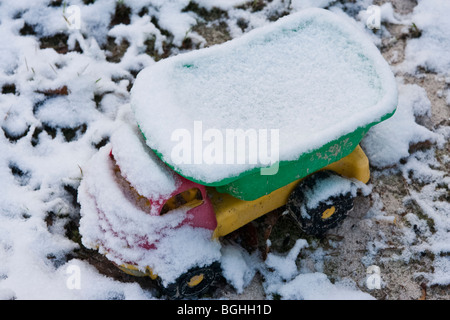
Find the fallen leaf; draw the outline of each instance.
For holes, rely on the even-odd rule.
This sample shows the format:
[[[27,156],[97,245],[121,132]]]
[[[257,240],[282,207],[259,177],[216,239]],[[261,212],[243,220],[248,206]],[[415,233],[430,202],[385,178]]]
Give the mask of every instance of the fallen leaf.
[[[420,296],[419,300],[426,300],[426,285],[425,283],[421,283],[420,288],[421,286],[422,293],[421,298]]]
[[[69,93],[69,91],[66,85],[60,88],[56,89],[39,90],[36,92],[41,93],[47,96],[60,95],[68,95]]]

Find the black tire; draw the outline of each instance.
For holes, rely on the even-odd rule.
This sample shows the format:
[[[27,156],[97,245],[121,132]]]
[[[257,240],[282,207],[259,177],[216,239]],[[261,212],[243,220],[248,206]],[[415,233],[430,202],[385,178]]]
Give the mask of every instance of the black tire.
[[[287,208],[290,213],[298,224],[301,230],[307,234],[312,236],[321,237],[329,230],[339,225],[353,208],[353,196],[351,192],[333,195],[325,199],[321,199],[319,203],[314,208],[310,208],[304,204],[308,201],[308,195],[314,193],[314,189],[319,182],[329,178],[336,174],[330,171],[321,171],[307,178],[300,183],[291,194],[287,202]]]
[[[172,283],[163,288],[163,292],[168,298],[173,300],[180,299],[193,299],[198,298],[209,290],[211,286],[220,276],[221,270],[219,262],[216,262],[208,266],[202,267],[195,267],[183,274]]]

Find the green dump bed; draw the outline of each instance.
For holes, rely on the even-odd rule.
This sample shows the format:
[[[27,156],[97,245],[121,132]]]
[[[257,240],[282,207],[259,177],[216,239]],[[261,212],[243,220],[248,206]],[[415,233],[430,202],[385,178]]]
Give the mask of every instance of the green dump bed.
[[[359,28],[344,18],[322,9],[309,9],[280,19],[276,22],[223,44],[178,55],[155,63],[139,73],[131,93],[131,107],[148,146],[170,167],[184,177],[204,185],[214,186],[221,192],[227,192],[240,199],[253,200],[322,168],[350,154],[372,126],[390,117],[395,111],[397,100],[397,89],[393,74],[377,48]]]

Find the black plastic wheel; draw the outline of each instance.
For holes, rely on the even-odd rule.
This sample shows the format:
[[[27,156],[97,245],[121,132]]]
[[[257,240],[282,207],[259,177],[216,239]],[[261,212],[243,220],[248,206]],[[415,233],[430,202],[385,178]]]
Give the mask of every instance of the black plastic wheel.
[[[315,207],[309,208],[306,204],[308,200],[308,196],[311,196],[315,192],[319,182],[323,182],[336,174],[330,171],[321,171],[303,180],[294,190],[291,194],[287,202],[287,209],[299,225],[301,230],[309,235],[320,237],[329,230],[337,226],[348,214],[353,208],[353,196],[351,192],[336,194],[320,200]]]
[[[206,292],[220,275],[221,270],[219,262],[216,262],[208,266],[202,267],[195,267],[183,274],[172,283],[163,288],[163,293],[170,299],[184,299],[197,298]]]

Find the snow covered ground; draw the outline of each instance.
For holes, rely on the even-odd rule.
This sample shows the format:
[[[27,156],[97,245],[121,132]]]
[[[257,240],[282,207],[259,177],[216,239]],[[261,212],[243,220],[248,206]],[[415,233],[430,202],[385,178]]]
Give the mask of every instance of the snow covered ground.
[[[238,37],[252,29],[268,24],[282,16],[310,7],[321,7],[331,10],[365,32],[378,47],[395,73],[399,91],[399,108],[392,118],[372,129],[361,143],[372,164],[371,195],[357,202],[354,212],[345,223],[321,240],[297,236],[288,252],[276,251],[277,239],[270,239],[274,246],[264,261],[256,252],[251,254],[235,241],[226,241],[222,247],[222,266],[229,285],[218,289],[215,298],[290,299],[449,299],[450,269],[449,137],[450,133],[450,3],[446,0],[347,1],[275,0],[270,1],[220,0],[171,0],[110,1],[4,0],[0,5],[0,299],[155,299],[155,292],[137,282],[123,281],[101,270],[80,246],[78,230],[80,210],[75,198],[85,164],[104,145],[117,127],[123,106],[129,102],[131,86],[138,72],[156,61],[181,52],[193,50]],[[380,9],[381,28],[373,30],[366,26],[371,4]],[[373,275],[381,277],[380,288],[372,288],[365,281]],[[78,29],[77,13],[81,22]]]

